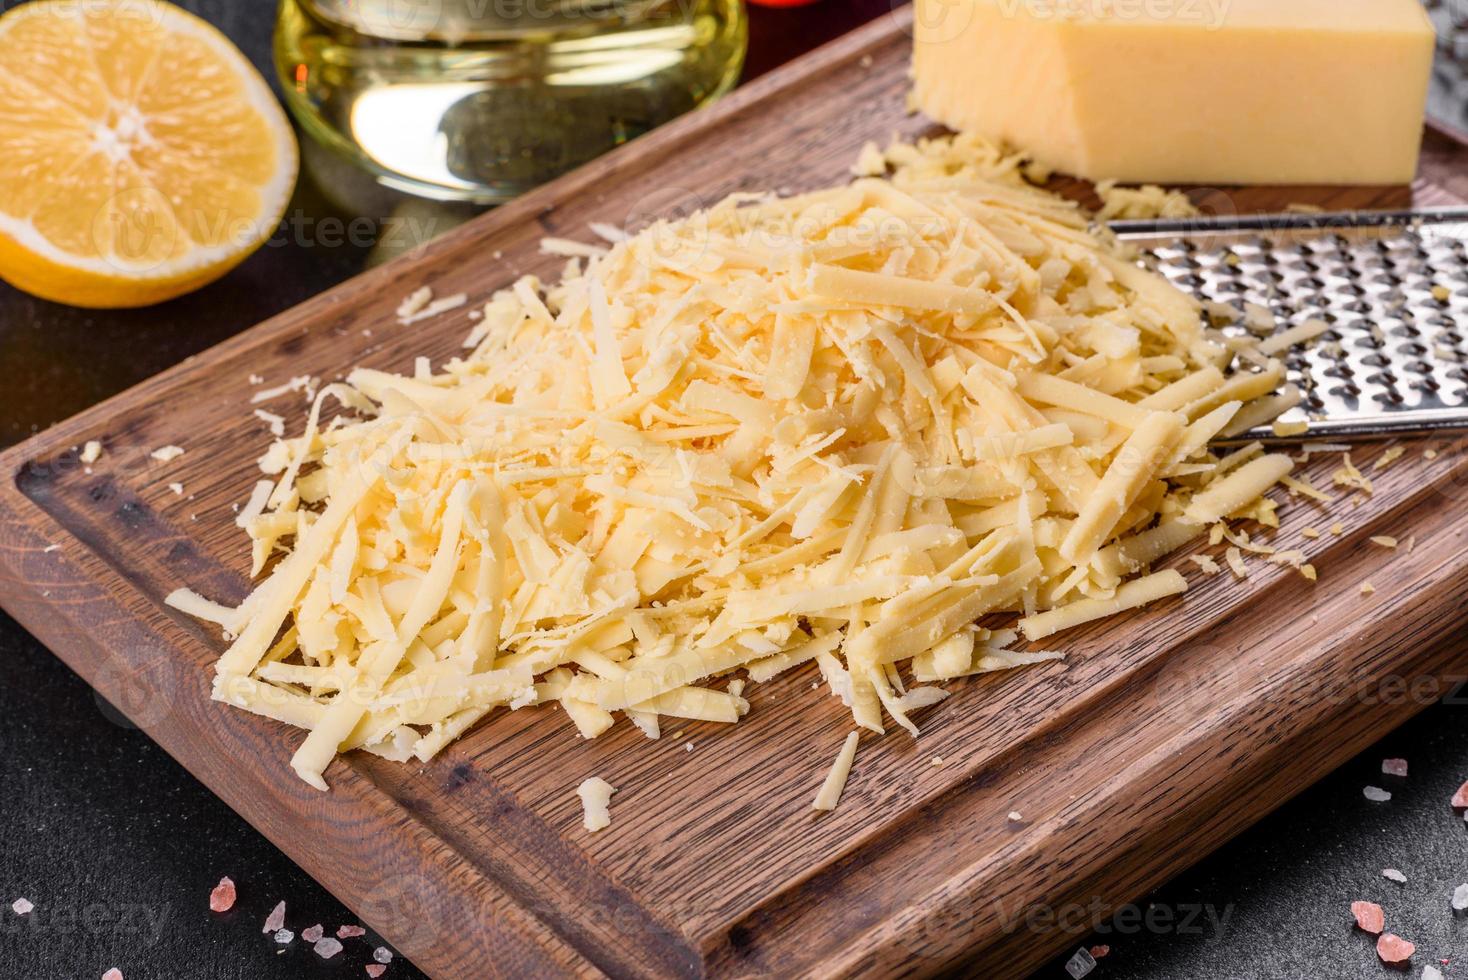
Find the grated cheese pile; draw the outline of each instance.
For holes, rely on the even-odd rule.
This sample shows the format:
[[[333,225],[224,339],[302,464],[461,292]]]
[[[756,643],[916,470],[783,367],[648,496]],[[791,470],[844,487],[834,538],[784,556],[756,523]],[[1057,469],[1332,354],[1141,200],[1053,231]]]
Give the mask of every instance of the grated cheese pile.
[[[270,573],[236,610],[180,589],[171,603],[223,626],[233,642],[218,662],[214,697],[310,731],[291,763],[315,787],[336,753],[361,748],[398,760],[427,760],[493,710],[559,703],[588,739],[624,716],[653,738],[662,716],[734,723],[750,709],[741,684],[712,684],[736,670],[758,683],[812,660],[861,727],[881,733],[889,719],[916,735],[912,713],[947,696],[933,683],[1058,658],[1059,653],[1013,646],[1186,590],[1177,570],[1146,574],[1151,563],[1232,518],[1278,523],[1264,492],[1289,472],[1291,460],[1252,447],[1219,460],[1207,446],[1249,402],[1272,395],[1285,377],[1279,360],[1220,342],[1192,299],[1139,265],[1073,204],[1026,184],[1021,160],[965,136],[886,149],[892,175],[796,197],[739,194],[698,215],[578,251],[559,284],[523,278],[487,303],[461,358],[404,377],[364,368],[318,391],[303,435],[277,441],[260,463],[266,476],[239,517],[253,541],[254,573]],[[327,421],[328,398],[346,410]]]

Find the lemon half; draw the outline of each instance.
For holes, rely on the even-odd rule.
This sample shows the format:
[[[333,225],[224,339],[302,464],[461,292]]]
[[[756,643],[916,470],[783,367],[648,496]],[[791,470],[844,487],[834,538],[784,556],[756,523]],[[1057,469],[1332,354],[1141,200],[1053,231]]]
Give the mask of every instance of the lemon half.
[[[298,153],[292,128],[267,84],[233,44],[210,24],[172,5],[151,0],[44,0],[14,8],[0,19],[0,201],[0,278],[41,298],[86,307],[135,307],[160,302],[200,287],[230,271],[269,237],[283,214],[297,177]]]

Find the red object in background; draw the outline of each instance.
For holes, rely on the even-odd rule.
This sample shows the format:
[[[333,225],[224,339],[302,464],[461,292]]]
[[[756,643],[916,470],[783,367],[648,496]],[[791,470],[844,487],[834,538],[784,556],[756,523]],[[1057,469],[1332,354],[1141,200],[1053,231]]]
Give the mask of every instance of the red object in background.
[[[802,6],[817,2],[819,0],[749,0],[750,3],[761,6],[778,8],[781,7],[787,7]]]

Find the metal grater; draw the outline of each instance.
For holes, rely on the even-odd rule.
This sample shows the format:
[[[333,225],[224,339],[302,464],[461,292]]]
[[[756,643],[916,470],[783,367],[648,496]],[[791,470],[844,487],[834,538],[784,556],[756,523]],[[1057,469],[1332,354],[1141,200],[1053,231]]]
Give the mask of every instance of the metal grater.
[[[1285,356],[1289,379],[1303,391],[1305,400],[1280,418],[1309,423],[1307,433],[1282,440],[1269,427],[1252,430],[1246,438],[1277,442],[1310,439],[1355,439],[1468,428],[1468,207],[1408,211],[1262,215],[1237,218],[1110,222],[1113,233],[1144,251],[1144,260],[1194,296],[1243,308],[1246,301],[1270,309],[1284,329],[1316,317],[1332,324],[1330,332]],[[1247,334],[1242,321],[1221,327],[1226,334]]]
[[[1430,84],[1426,114],[1437,126],[1462,138],[1468,137],[1468,0],[1423,0],[1438,34],[1438,48]]]

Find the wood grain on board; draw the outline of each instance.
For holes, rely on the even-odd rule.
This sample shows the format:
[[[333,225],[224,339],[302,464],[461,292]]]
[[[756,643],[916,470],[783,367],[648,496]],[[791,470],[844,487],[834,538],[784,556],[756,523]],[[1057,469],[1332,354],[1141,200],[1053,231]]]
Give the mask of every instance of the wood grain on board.
[[[1188,596],[1060,636],[1067,660],[952,684],[955,696],[923,715],[923,737],[865,735],[840,809],[815,818],[809,804],[852,722],[806,671],[751,689],[752,713],[737,727],[672,722],[656,743],[624,724],[592,743],[579,739],[565,714],[547,709],[495,715],[428,766],[392,764],[360,753],[332,764],[327,795],[304,786],[286,764],[301,733],[208,701],[210,666],[225,645],[217,632],[161,605],[180,583],[227,602],[247,594],[248,543],[232,521],[270,436],[251,412],[251,373],[273,385],[303,373],[330,380],[359,364],[407,372],[415,355],[452,356],[471,326],[463,309],[405,329],[392,312],[417,285],[480,298],[527,272],[554,279],[562,261],[538,254],[541,236],[584,237],[592,219],[634,228],[700,207],[734,190],[804,190],[842,180],[864,141],[923,135],[931,126],[904,110],[908,14],[897,13],[387,266],[320,296],[0,456],[0,603],[196,775],[427,972],[440,978],[522,975],[696,976],[921,975],[964,964],[992,977],[1024,974],[1122,904],[1193,862],[1440,695],[1468,663],[1461,635],[1468,602],[1468,458],[1460,445],[1413,443],[1392,467],[1372,473],[1377,493],[1325,509],[1290,499],[1274,542],[1304,549],[1321,572],[1318,585],[1260,561],[1247,580],[1202,576],[1187,562]],[[1428,133],[1422,179],[1411,189],[1192,190],[1211,211],[1274,209],[1298,200],[1334,208],[1448,204],[1468,198],[1468,151]],[[609,830],[584,833],[575,786],[592,774],[617,786]],[[297,393],[264,404],[300,430],[305,400]],[[107,453],[88,469],[75,450],[93,438]],[[1339,460],[1317,457],[1307,471],[1323,486]],[[1392,552],[1366,540],[1380,533],[1416,542]],[[1299,531],[1336,522],[1344,533],[1305,541]],[[187,453],[165,464],[148,453],[171,443]],[[1365,446],[1355,459],[1367,471],[1383,447]]]

